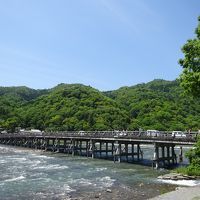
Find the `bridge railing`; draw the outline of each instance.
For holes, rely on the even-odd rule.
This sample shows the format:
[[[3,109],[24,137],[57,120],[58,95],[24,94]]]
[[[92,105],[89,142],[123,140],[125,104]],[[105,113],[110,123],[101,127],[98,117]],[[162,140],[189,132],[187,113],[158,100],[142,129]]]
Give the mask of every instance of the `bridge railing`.
[[[172,141],[195,142],[197,137],[197,133],[187,134],[186,133],[186,137],[173,137],[171,133],[169,132],[159,132],[159,134],[155,137],[148,135],[146,131],[72,131],[52,132],[40,132],[42,133],[35,132],[29,133],[31,132],[24,132],[26,131],[19,133],[0,134],[0,138],[9,137],[59,137],[72,137],[91,138],[103,138],[128,139],[135,139],[150,140],[148,139],[157,140]]]

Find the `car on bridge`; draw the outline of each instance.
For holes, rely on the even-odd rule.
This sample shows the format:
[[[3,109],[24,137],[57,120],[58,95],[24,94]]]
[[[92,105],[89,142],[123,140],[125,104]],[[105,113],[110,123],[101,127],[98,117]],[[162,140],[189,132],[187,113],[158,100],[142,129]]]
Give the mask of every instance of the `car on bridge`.
[[[152,137],[157,137],[161,135],[161,133],[157,130],[147,130],[146,133],[147,136]]]
[[[80,131],[79,130],[78,135],[83,136],[87,133],[84,131]]]
[[[173,131],[172,133],[172,137],[177,138],[185,138],[186,136],[186,134],[184,132],[180,131]]]
[[[126,131],[117,131],[114,136],[115,137],[122,137],[127,136],[127,135]]]

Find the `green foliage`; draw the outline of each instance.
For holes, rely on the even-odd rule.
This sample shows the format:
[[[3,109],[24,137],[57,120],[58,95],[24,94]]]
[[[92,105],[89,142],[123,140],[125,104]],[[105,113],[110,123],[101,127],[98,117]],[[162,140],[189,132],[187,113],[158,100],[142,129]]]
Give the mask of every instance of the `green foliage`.
[[[23,108],[18,110],[23,123],[23,127],[33,127],[38,128],[44,130],[44,129],[53,131],[58,130],[60,131],[65,130],[111,130],[117,128],[127,128],[129,120],[128,115],[126,111],[120,109],[120,106],[116,102],[111,99],[107,97],[97,90],[80,84],[61,84],[56,87],[50,90],[49,94],[42,96],[35,100],[24,105]]]
[[[129,124],[128,129],[140,129],[138,128],[147,129],[170,130],[186,130],[190,129],[197,130],[200,122],[199,114],[200,112],[200,107],[199,100],[195,100],[189,97],[182,96],[183,91],[179,84],[179,80],[173,81],[155,80],[146,84],[141,84],[131,87],[123,87],[115,91],[104,92],[105,94],[111,98],[116,101],[128,112],[131,119]]]
[[[180,167],[175,170],[172,171],[174,171],[181,174],[186,175],[188,175],[188,172],[187,167]]]
[[[197,142],[194,146],[194,149],[192,149],[186,153],[186,157],[188,158],[190,163],[188,167],[187,168],[187,174],[189,175],[193,175],[200,176],[200,137],[199,135]]]
[[[22,124],[21,120],[20,122],[20,117],[18,114],[17,109],[22,107],[24,104],[25,103],[30,101],[48,92],[47,90],[36,90],[25,87],[0,87],[0,127],[2,127],[5,129],[12,131],[20,124]]]
[[[182,47],[182,52],[183,52],[185,56],[184,59],[180,59],[179,62],[179,64],[183,67],[183,71],[181,75],[180,76],[181,84],[185,90],[187,92],[185,93],[191,94],[195,97],[200,97],[200,15],[198,19],[199,23],[195,31],[196,35],[196,37],[197,38],[188,40],[186,44]]]
[[[192,165],[193,166],[189,165],[188,167],[182,167],[178,168],[175,170],[176,172],[184,175],[195,176],[200,176],[200,171],[199,167],[196,167]]]
[[[0,87],[0,127],[13,131],[16,127],[29,128],[33,128],[50,131],[77,130],[136,130],[141,129],[176,130],[194,129],[195,130],[199,129],[200,120],[199,116],[200,110],[200,106],[199,101],[186,97],[182,96],[182,91],[178,81],[173,81],[155,80],[146,84],[141,84],[131,87],[123,87],[115,91],[101,92],[93,88],[79,84],[61,84],[49,90],[34,90],[24,87],[14,87],[6,88]]]

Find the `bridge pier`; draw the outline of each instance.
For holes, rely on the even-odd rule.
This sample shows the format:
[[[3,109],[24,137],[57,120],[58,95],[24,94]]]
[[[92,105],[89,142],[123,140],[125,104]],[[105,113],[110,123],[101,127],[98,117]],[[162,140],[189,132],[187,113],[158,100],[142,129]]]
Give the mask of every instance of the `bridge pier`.
[[[182,146],[180,146],[179,155],[179,162],[183,162],[183,151]]]
[[[80,140],[79,143],[79,154],[81,157],[82,153],[82,140]]]
[[[131,146],[132,154],[132,163],[134,160],[134,144],[132,142]]]
[[[131,155],[131,160],[133,163],[134,159],[134,156],[137,156],[137,161],[139,161],[143,159],[143,153],[142,151],[139,143],[126,142],[122,143],[120,142],[116,142],[113,146],[113,159],[115,163],[116,159],[120,164],[120,162],[126,160],[124,161],[128,162],[130,161],[130,157]],[[135,152],[135,148],[136,146],[136,150]]]
[[[106,142],[106,158],[108,158],[108,142]]]
[[[155,167],[156,169],[160,167],[160,166],[164,167],[168,166],[172,164],[173,165],[177,164],[177,156],[176,156],[174,148],[176,146],[173,144],[155,143],[154,143],[154,153],[152,161],[152,165],[153,169]],[[165,149],[167,148],[167,156],[165,156],[165,151],[166,153]],[[161,156],[159,153],[159,149],[161,149]]]
[[[118,146],[118,161],[120,164],[121,160],[121,151],[122,151],[121,147],[121,143],[119,143]]]
[[[163,158],[165,158],[165,146],[163,146],[161,147],[162,153],[162,158]],[[165,161],[167,160],[164,159],[163,162],[163,166],[165,166]]]

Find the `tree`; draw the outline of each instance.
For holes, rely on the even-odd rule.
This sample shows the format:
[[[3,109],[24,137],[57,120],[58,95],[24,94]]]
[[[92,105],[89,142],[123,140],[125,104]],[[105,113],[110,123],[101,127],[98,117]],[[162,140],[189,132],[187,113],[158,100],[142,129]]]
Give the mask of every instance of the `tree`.
[[[195,175],[200,176],[200,138],[199,136],[197,142],[194,146],[194,149],[192,149],[186,153],[186,155],[190,162],[189,166],[187,168],[187,173],[190,175]]]
[[[200,15],[198,18],[199,23],[195,31],[196,36],[197,37],[193,39],[189,39],[186,44],[182,47],[182,52],[183,52],[185,56],[184,58],[179,60],[179,64],[183,67],[183,71],[181,75],[180,76],[181,86],[186,90],[184,91],[188,94],[192,94],[192,96],[196,97],[200,97]]]
[[[188,40],[186,44],[183,46],[182,51],[185,55],[185,58],[179,60],[180,65],[182,66],[184,70],[180,76],[181,84],[183,88],[184,88],[186,93],[190,94],[195,97],[200,97],[200,15],[198,18],[199,23],[195,31],[196,35],[196,37],[197,38]],[[200,175],[200,138],[198,138],[196,145],[195,143],[194,149],[193,149],[186,153],[186,155],[189,159],[190,163],[188,167],[187,168],[187,173],[190,175]]]

